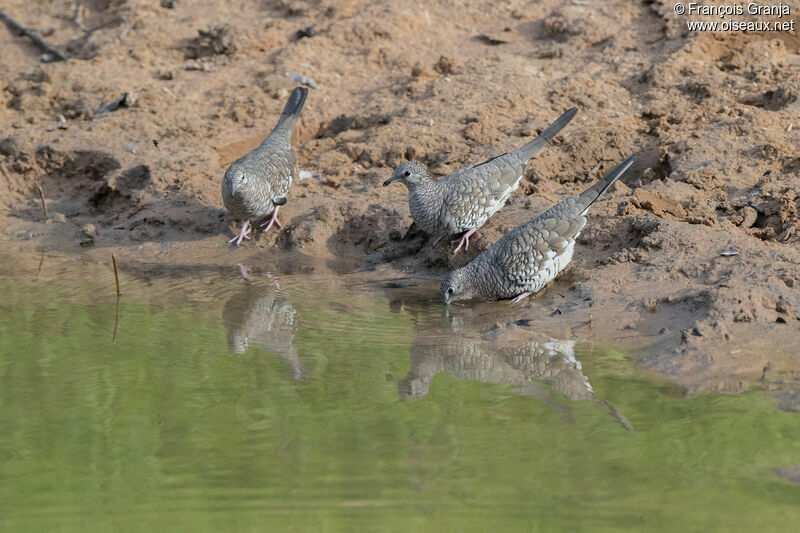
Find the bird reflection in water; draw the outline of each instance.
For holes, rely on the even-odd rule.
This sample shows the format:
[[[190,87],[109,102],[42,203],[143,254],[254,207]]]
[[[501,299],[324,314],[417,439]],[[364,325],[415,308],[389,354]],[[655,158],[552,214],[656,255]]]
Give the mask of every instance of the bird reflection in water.
[[[616,407],[597,397],[575,354],[575,340],[557,340],[538,336],[518,328],[509,336],[503,333],[506,328],[496,325],[486,330],[488,316],[471,315],[468,309],[460,316],[454,316],[446,309],[444,327],[419,327],[410,352],[411,369],[397,384],[399,396],[417,401],[427,395],[433,378],[440,373],[446,373],[459,380],[471,380],[492,383],[505,383],[513,386],[516,393],[535,397],[559,411],[568,423],[574,423],[571,406],[555,399],[552,392],[557,391],[573,401],[586,401],[603,405],[615,421],[630,431],[632,427]],[[482,328],[486,333],[480,334]]]
[[[268,278],[272,280],[271,284],[261,284],[253,283],[248,271],[242,268],[242,274],[248,281],[246,286],[232,296],[226,303],[223,310],[223,321],[228,333],[228,351],[233,354],[244,354],[249,348],[258,347],[278,354],[290,365],[294,379],[307,379],[309,374],[299,357],[293,343],[298,327],[297,311],[292,305],[289,299],[283,294],[277,281],[268,274]]]

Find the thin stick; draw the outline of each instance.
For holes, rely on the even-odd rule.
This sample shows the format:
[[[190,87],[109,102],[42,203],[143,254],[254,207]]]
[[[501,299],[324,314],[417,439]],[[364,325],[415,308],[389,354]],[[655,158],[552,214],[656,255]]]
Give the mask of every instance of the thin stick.
[[[45,220],[49,220],[49,216],[42,187],[38,181],[39,180],[34,180],[36,186],[40,197],[42,208],[44,214]]]
[[[112,341],[115,345],[117,336],[119,322],[120,306],[120,297],[118,293],[116,300],[115,326],[114,329]]]
[[[45,256],[45,252],[42,252],[37,272],[35,279],[39,279],[38,278],[41,273]]]
[[[114,271],[116,288],[116,293],[118,297],[121,295],[117,267],[116,261],[114,256],[112,253],[112,262]]]
[[[0,17],[9,27],[30,38],[37,45],[48,53],[52,54],[57,60],[63,61],[67,61],[69,58],[40,36],[35,31],[25,28],[1,10],[0,11]]]

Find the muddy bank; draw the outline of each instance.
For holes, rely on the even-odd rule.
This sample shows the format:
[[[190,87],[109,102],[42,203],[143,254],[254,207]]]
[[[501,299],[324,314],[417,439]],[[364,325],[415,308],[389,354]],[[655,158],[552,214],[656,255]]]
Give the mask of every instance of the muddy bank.
[[[236,262],[277,249],[375,267],[378,274],[434,278],[469,261],[505,232],[570,194],[582,190],[631,152],[640,154],[629,174],[594,208],[570,269],[544,294],[521,304],[519,314],[541,310],[551,320],[588,324],[611,339],[633,329],[653,335],[647,349],[642,348],[642,363],[692,390],[707,388],[736,392],[761,375],[765,365],[792,381],[800,370],[800,217],[800,101],[800,37],[795,33],[690,33],[664,2],[575,5],[547,0],[532,4],[516,0],[492,7],[465,2],[233,2],[223,15],[217,6],[174,2],[172,8],[129,0],[86,2],[78,27],[73,2],[57,1],[34,5],[14,0],[5,9],[26,26],[34,26],[75,59],[65,63],[40,63],[38,49],[5,29],[0,30],[4,59],[0,105],[0,215],[7,248],[72,250],[106,262],[110,250],[155,261]],[[396,164],[409,157],[422,161],[436,177],[523,144],[571,105],[581,113],[531,165],[509,204],[476,234],[469,252],[452,258],[447,246],[432,247],[426,236],[413,231],[403,188],[380,186]],[[283,212],[285,228],[233,252],[227,246],[233,222],[220,203],[220,179],[228,163],[255,146],[271,128],[292,85],[285,72],[310,75],[322,90],[312,90],[294,140],[301,168],[322,173],[322,179],[296,182]],[[49,219],[45,221],[36,182],[44,193]]]

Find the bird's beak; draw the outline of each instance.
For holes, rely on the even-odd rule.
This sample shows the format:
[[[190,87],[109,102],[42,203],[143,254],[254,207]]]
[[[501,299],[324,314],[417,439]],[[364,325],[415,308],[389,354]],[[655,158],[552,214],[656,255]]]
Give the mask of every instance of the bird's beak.
[[[385,181],[384,181],[383,185],[384,187],[394,182],[402,179],[402,178],[395,176],[393,176],[391,177]]]
[[[231,185],[231,196],[234,196],[236,191],[236,184],[232,182]]]

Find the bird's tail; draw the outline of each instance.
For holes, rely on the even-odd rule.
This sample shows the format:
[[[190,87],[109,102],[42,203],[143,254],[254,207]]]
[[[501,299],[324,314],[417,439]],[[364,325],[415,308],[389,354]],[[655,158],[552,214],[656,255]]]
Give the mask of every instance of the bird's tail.
[[[291,136],[304,105],[308,91],[308,89],[301,87],[296,87],[292,92],[283,110],[277,125],[274,130],[276,132],[284,132],[289,136]]]
[[[618,179],[622,176],[627,169],[631,166],[635,157],[631,155],[609,172],[600,180],[580,195],[582,202],[585,207],[583,213]]]
[[[578,112],[578,108],[571,108],[562,115],[554,122],[549,126],[538,136],[534,139],[517,150],[516,153],[520,155],[520,159],[526,161],[532,158],[546,146],[573,118]]]

